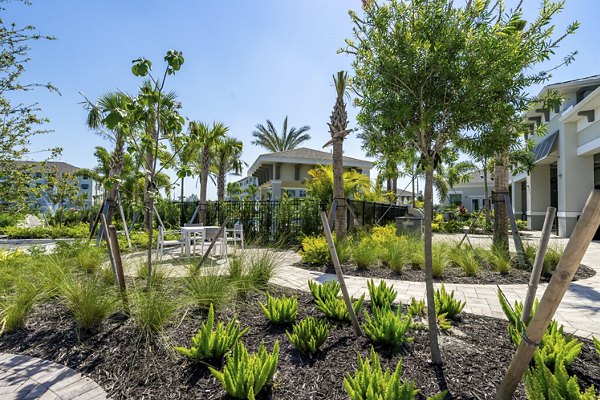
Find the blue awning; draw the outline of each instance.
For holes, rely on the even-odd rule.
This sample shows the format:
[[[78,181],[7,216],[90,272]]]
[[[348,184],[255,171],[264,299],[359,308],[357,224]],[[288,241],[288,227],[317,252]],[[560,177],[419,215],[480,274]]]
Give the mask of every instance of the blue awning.
[[[536,162],[540,161],[547,157],[552,151],[557,150],[555,145],[557,137],[558,137],[559,131],[557,131],[547,136],[542,140],[534,147],[533,152]]]

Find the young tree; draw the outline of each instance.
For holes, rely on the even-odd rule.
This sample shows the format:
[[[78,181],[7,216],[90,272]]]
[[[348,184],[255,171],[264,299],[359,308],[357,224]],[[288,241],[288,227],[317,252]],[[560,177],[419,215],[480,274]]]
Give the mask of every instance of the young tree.
[[[434,301],[431,244],[432,240],[433,184],[434,172],[447,148],[453,145],[460,149],[460,143],[477,136],[473,129],[488,125],[491,120],[502,120],[523,105],[523,86],[546,77],[525,75],[525,69],[548,57],[557,43],[550,38],[553,27],[549,27],[550,18],[563,6],[545,0],[539,17],[526,29],[520,8],[506,12],[499,1],[469,1],[466,7],[459,7],[447,0],[418,0],[379,2],[374,0],[364,2],[364,15],[350,12],[354,25],[354,40],[347,40],[346,52],[355,55],[354,67],[356,74],[354,85],[359,95],[357,102],[360,107],[359,122],[366,127],[376,126],[391,132],[397,132],[396,146],[410,148],[420,153],[419,167],[425,173],[424,214],[426,290],[430,341],[433,363],[442,364],[437,337],[438,333]],[[511,131],[496,131],[499,142],[510,143],[513,136]]]
[[[218,201],[224,201],[226,177],[227,173],[232,173],[236,175],[240,175],[244,166],[247,165],[241,159],[243,144],[239,139],[226,136],[220,139],[216,146],[214,167],[212,172],[216,178],[217,184],[217,195]]]
[[[197,160],[196,170],[200,176],[200,198],[199,202],[200,209],[199,216],[200,222],[206,224],[207,190],[208,180],[211,164],[214,163],[219,143],[226,135],[229,129],[223,122],[213,122],[212,126],[200,122],[192,121],[189,125],[189,131],[192,138],[189,145],[196,150],[195,160]]]
[[[0,197],[4,206],[20,212],[26,207],[25,201],[28,191],[32,164],[15,162],[27,158],[30,152],[29,148],[31,141],[35,136],[48,132],[40,127],[49,121],[39,115],[39,109],[36,103],[22,103],[14,100],[19,98],[27,99],[27,92],[39,87],[52,91],[57,91],[51,83],[43,84],[22,82],[22,75],[26,70],[26,66],[30,59],[28,55],[32,43],[38,40],[53,40],[53,37],[39,34],[33,26],[18,27],[14,24],[6,23],[3,16],[0,20],[0,48],[2,56],[0,58]],[[51,159],[61,152],[60,148],[48,149]]]
[[[284,120],[282,133],[279,134],[270,120],[267,120],[267,126],[260,124],[256,124],[256,130],[251,133],[255,139],[250,143],[263,147],[271,152],[278,152],[285,151],[297,148],[302,143],[310,139],[310,135],[306,132],[310,130],[310,126],[303,126],[297,130],[294,126],[288,132],[288,117],[286,116]]]
[[[54,167],[44,170],[43,174],[46,178],[46,182],[36,190],[39,196],[46,198],[53,207],[54,212],[58,213],[59,227],[62,227],[65,206],[79,206],[83,205],[86,197],[85,193],[80,193],[79,186],[79,182],[76,174],[67,171],[61,172]]]
[[[333,75],[334,86],[336,90],[336,101],[328,125],[331,136],[331,140],[324,146],[332,145],[333,151],[333,200],[336,205],[334,229],[337,238],[342,238],[346,235],[347,229],[347,211],[346,196],[344,195],[343,164],[343,142],[346,137],[352,130],[347,128],[348,124],[346,106],[344,98],[347,94],[348,73],[344,71],[338,71],[337,76]]]

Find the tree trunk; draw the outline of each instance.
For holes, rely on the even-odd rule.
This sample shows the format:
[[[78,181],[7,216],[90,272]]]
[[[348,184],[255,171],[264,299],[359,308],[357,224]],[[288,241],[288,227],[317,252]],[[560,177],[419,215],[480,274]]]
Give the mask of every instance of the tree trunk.
[[[433,202],[433,160],[431,160],[431,165],[426,166],[426,174],[424,200],[424,238],[425,260],[425,274],[426,292],[430,347],[433,364],[442,365],[442,358],[438,341],[438,329],[435,305],[433,279],[432,260],[432,224]]]
[[[416,175],[413,169],[412,182],[412,207],[414,208],[416,207],[415,190],[415,177]]]
[[[494,170],[494,191],[493,195],[494,207],[494,227],[493,244],[496,248],[504,250],[507,254],[509,252],[508,221],[508,216],[503,196],[509,193],[508,185],[509,183],[508,176],[509,172],[508,167],[508,155],[501,155],[496,158]]]
[[[346,200],[343,185],[343,139],[334,136],[333,145],[333,167],[334,181],[333,194],[334,200],[337,204],[335,215],[335,231],[337,239],[343,238],[346,234],[347,227],[346,214]]]
[[[207,211],[206,209],[207,205],[206,196],[207,198],[207,188],[209,169],[209,161],[207,156],[203,155],[202,158],[202,162],[200,182],[200,204],[199,219],[202,224],[206,225],[206,221]]]
[[[217,179],[217,189],[218,201],[222,201],[224,200],[225,188],[225,177],[226,173],[225,171],[224,164],[223,166],[219,166],[219,169]]]
[[[181,179],[180,190],[180,226],[184,226],[185,222],[184,209],[184,204],[183,206],[184,200],[184,178],[182,175]]]
[[[121,133],[117,133],[114,150],[110,157],[110,166],[109,177],[113,180],[111,189],[106,192],[106,199],[108,206],[108,210],[106,218],[107,226],[112,224],[113,215],[116,209],[116,202],[119,185],[115,180],[121,175],[123,167],[123,151],[124,141]]]
[[[490,224],[490,211],[491,207],[490,206],[489,195],[488,180],[487,161],[484,161],[483,165],[484,187],[484,200],[485,204],[484,209],[485,214],[486,230],[487,230]]]
[[[152,201],[151,189],[152,189],[151,179],[152,179],[150,171],[152,171],[153,165],[153,153],[150,149],[146,154],[145,167],[146,168],[145,181],[144,201],[144,206],[146,211]],[[145,212],[144,215],[144,227],[146,230],[150,230],[152,222],[152,214]]]

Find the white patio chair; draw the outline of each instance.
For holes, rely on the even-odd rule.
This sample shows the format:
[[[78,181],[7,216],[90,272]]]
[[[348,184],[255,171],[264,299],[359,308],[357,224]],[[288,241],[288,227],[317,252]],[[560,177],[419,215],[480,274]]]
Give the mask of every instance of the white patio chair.
[[[177,230],[166,231],[163,227],[159,225],[158,232],[157,242],[157,246],[158,258],[162,259],[163,254],[164,250],[164,247],[175,246],[180,246],[180,250],[183,255],[183,253],[185,244],[182,235],[181,231]],[[175,240],[165,240],[166,236],[171,234],[178,234],[179,239]]]
[[[244,243],[243,228],[242,224],[237,223],[236,225],[235,223],[233,229],[227,229],[227,242],[232,242],[235,249],[236,243],[238,243],[238,241],[241,245],[241,249],[244,250]]]
[[[228,231],[224,230],[222,235],[217,236],[219,232],[220,228],[214,227],[206,227],[202,232],[201,247],[201,251],[204,255],[204,246],[210,246],[211,242],[215,242],[212,251],[214,252],[215,248],[219,247],[219,255],[222,257],[227,257],[227,232]]]

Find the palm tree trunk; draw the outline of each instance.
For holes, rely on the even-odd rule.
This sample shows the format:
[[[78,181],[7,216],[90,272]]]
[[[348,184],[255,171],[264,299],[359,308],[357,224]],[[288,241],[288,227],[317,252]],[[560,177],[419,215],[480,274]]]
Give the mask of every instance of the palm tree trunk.
[[[217,179],[217,189],[218,201],[222,201],[224,200],[225,188],[225,177],[226,173],[225,170],[225,166],[224,164],[219,166],[219,169]]]
[[[442,365],[442,359],[438,341],[438,332],[434,293],[432,263],[432,225],[433,203],[433,160],[431,160],[431,165],[428,165],[426,171],[424,202],[424,238],[425,260],[425,277],[427,306],[430,346],[433,364]]]
[[[508,181],[508,163],[509,165],[508,155],[501,155],[496,158],[494,170],[494,228],[493,243],[496,248],[504,250],[508,254],[509,250],[508,231],[508,216],[506,206],[504,202],[504,194],[509,194]]]
[[[335,216],[335,229],[336,237],[339,239],[343,238],[346,234],[347,227],[346,214],[346,200],[343,185],[343,139],[334,136],[333,145],[333,165],[334,183],[333,194],[334,200],[337,204]]]
[[[199,216],[200,222],[206,225],[206,221],[207,211],[206,209],[207,203],[206,199],[207,195],[207,188],[209,169],[209,161],[207,156],[203,155],[202,158],[201,174],[200,179],[200,209]]]

